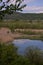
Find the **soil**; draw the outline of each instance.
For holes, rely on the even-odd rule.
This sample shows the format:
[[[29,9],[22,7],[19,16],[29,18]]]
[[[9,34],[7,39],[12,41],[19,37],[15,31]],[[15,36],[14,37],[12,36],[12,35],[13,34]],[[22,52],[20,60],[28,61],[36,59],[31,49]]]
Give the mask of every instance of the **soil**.
[[[33,35],[28,35],[16,32],[12,33],[10,29],[8,28],[0,28],[0,42],[8,42],[12,41],[16,38],[18,38],[22,36],[35,36]],[[31,29],[27,29],[25,30],[29,30],[39,32],[43,32],[43,30]],[[20,30],[24,30],[25,29],[20,29]],[[17,28],[16,30],[18,30]]]

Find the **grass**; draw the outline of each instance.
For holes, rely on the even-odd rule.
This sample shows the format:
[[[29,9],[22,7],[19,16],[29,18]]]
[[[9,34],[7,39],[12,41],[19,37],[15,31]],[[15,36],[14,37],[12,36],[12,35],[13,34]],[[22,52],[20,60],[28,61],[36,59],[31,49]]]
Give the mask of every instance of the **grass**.
[[[24,30],[26,29],[22,30],[24,29],[20,30],[21,29],[15,31],[17,32],[29,35],[43,35],[43,32],[39,32],[30,30]]]
[[[18,29],[16,28],[23,29],[43,29],[43,22],[36,22],[34,23],[35,22],[30,23],[32,22],[29,22],[25,21],[27,22],[23,21],[8,21],[10,22],[7,21],[5,22],[0,22],[0,27],[7,27],[11,29],[11,28]]]
[[[43,42],[43,36],[42,38],[40,34],[39,36],[22,36],[15,39],[26,39],[37,40],[42,40]]]
[[[12,31],[10,32],[15,32],[15,29],[38,29],[38,30],[43,29],[43,21],[38,22],[40,21],[38,21],[34,22],[36,21],[29,22],[31,21],[3,21],[5,22],[1,21],[0,22],[0,29],[2,27],[6,27],[10,29]],[[29,31],[23,30],[25,31],[17,30],[19,31],[16,30],[16,32],[22,33],[28,35],[35,35],[33,36],[23,36],[19,38],[25,38],[34,39],[43,40],[43,32],[38,32],[27,30]]]

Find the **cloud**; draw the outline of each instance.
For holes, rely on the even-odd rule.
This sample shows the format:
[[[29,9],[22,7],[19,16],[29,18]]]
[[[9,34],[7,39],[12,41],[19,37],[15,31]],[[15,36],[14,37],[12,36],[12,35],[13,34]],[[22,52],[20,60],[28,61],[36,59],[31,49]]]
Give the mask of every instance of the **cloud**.
[[[32,13],[43,13],[43,5],[41,6],[39,6],[38,7],[37,2],[34,2],[37,0],[23,0],[25,1],[21,4],[27,4],[27,6],[25,7],[23,12]],[[11,2],[9,2],[15,4],[15,0],[11,0]],[[34,5],[34,3],[35,3],[35,4]],[[41,5],[42,4],[40,4],[40,5]],[[39,3],[38,3],[38,4],[39,4]]]
[[[43,13],[43,11],[37,11],[34,13]]]
[[[27,4],[34,1],[35,0],[24,0],[23,5],[24,3]],[[14,4],[16,0],[11,0],[10,2]]]
[[[24,0],[25,3],[29,3],[35,1],[33,0]]]
[[[24,8],[24,11],[30,12],[39,13],[43,13],[43,6],[26,6],[28,7]]]
[[[29,10],[43,10],[43,6],[28,6],[24,9]]]

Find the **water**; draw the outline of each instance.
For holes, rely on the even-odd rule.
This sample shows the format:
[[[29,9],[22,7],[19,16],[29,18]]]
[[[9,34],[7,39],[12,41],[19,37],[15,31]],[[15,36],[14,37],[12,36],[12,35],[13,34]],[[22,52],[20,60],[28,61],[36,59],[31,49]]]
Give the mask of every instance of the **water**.
[[[20,54],[24,54],[25,49],[28,47],[32,46],[37,47],[43,50],[43,41],[39,40],[35,40],[23,39],[16,39],[18,40],[14,40],[13,43],[16,44],[14,45],[18,47],[18,53]]]

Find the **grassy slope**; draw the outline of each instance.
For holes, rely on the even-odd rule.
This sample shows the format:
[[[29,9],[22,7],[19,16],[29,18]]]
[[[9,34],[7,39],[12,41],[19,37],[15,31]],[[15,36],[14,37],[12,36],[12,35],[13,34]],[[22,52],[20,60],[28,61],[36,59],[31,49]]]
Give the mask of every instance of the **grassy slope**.
[[[26,35],[23,35],[20,37],[17,38],[25,38],[34,39],[38,39],[43,40],[43,22],[39,21],[41,22],[37,21],[39,22],[35,22],[23,21],[8,21],[10,22],[7,21],[5,22],[0,22],[0,29],[2,27],[6,27],[10,28],[12,32],[18,32]]]
[[[20,37],[20,38],[39,39],[43,40],[43,31],[39,31],[37,32],[37,30],[43,30],[43,13],[42,14],[35,14],[35,13],[19,13],[19,12],[14,12],[13,14],[10,15],[5,15],[5,17],[4,17],[4,22],[3,21],[0,21],[0,29],[1,27],[8,27],[9,29],[11,29],[12,32],[19,32],[20,33],[25,34]],[[33,31],[34,28],[36,31]],[[28,31],[26,30],[25,29],[28,29]],[[32,30],[29,30],[29,29],[32,29]],[[13,21],[12,20],[13,20]],[[18,29],[18,30],[17,30]],[[23,29],[24,29],[24,30]]]
[[[22,13],[14,12],[14,13],[10,15],[6,15],[5,18],[5,19],[10,20],[8,19],[15,20],[43,20],[43,13],[41,14],[29,13]]]

